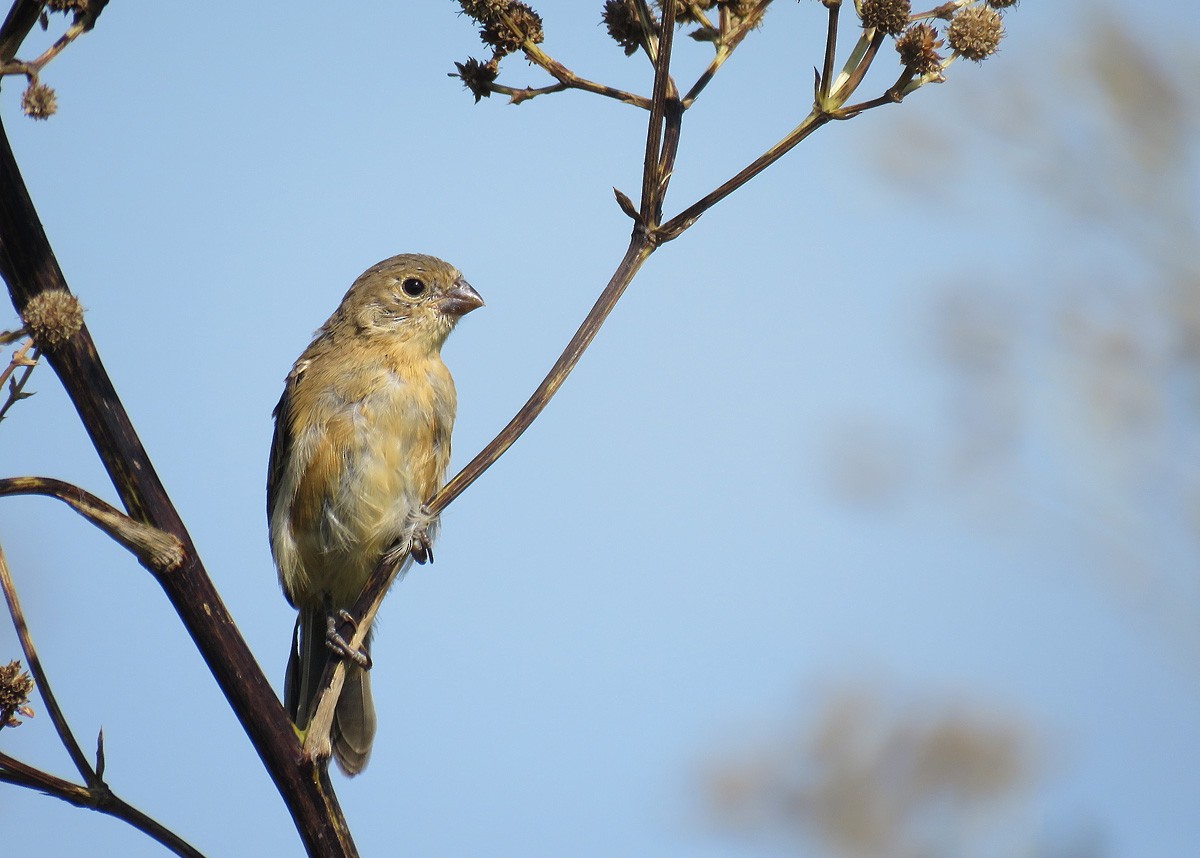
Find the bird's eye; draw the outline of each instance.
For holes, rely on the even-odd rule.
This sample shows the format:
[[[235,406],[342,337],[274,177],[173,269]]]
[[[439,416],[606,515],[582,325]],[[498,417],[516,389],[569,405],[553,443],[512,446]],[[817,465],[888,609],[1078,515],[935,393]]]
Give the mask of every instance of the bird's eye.
[[[426,289],[425,283],[419,278],[410,277],[404,280],[401,286],[404,293],[411,297],[417,297],[423,294]]]

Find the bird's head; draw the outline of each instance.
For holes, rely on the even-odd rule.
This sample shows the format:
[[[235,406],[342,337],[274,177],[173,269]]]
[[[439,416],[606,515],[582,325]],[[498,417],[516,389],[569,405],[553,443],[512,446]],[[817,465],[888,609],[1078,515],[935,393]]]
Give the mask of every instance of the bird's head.
[[[440,347],[461,316],[484,305],[482,298],[453,266],[435,257],[417,254],[402,254],[385,260],[371,267],[358,278],[347,293],[335,317],[352,326],[359,335],[381,336],[435,349]]]

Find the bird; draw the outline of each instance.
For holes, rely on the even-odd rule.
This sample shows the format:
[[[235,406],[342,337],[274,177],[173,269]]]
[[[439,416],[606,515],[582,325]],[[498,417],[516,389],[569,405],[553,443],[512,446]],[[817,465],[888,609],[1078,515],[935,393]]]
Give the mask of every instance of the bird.
[[[417,556],[423,563],[439,524],[423,505],[444,484],[457,401],[453,380],[441,357],[441,347],[461,317],[485,303],[455,267],[433,256],[401,253],[371,267],[355,280],[338,306],[291,368],[273,415],[274,429],[267,474],[267,512],[271,551],[285,597],[297,611],[285,682],[284,706],[299,731],[306,730],[324,667],[332,647],[330,617],[341,615],[354,604],[368,576],[384,554],[412,536],[417,546],[400,567],[401,576]],[[365,768],[377,728],[369,677],[370,630],[361,654],[349,659],[331,730],[332,755],[343,772],[351,777]]]

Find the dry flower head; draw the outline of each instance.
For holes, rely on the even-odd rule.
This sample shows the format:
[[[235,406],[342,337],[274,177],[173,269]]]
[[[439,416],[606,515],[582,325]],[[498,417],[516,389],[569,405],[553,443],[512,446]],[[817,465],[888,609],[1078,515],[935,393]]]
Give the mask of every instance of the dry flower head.
[[[22,312],[22,319],[28,332],[32,335],[39,349],[53,348],[68,341],[79,332],[83,324],[83,311],[78,299],[68,291],[59,289],[45,290],[29,300]]]

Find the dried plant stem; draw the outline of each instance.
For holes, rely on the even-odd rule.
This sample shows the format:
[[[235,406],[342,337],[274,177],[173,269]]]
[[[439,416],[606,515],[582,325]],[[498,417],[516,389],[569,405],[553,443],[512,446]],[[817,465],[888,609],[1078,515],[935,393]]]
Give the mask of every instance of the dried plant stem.
[[[593,307],[542,382],[509,423],[456,475],[426,505],[430,514],[438,515],[505,452],[541,413],[574,367],[640,268],[656,247],[655,232],[651,226],[658,218],[678,143],[679,114],[668,109],[668,96],[674,89],[669,73],[675,7],[673,3],[666,3],[655,65],[654,97],[647,129],[640,210],[642,226],[635,229],[626,253]],[[361,622],[363,615],[357,608],[373,601],[361,599],[354,612]],[[369,582],[363,595],[373,589]],[[667,128],[664,138],[664,120]]]
[[[640,211],[625,255],[592,308],[542,382],[509,423],[479,453],[424,506],[430,515],[439,514],[503,455],[540,414],[565,381],[641,267],[658,245],[657,223],[679,140],[681,110],[669,72],[675,4],[669,2],[664,10],[664,22],[655,63],[654,98],[647,129]],[[361,648],[372,623],[412,544],[408,537],[378,561],[350,612],[355,621],[342,624],[338,631],[352,649]],[[329,756],[329,732],[338,695],[344,682],[346,666],[342,659],[329,659],[323,676],[320,694],[304,740],[304,755],[312,761]]]
[[[832,98],[839,104],[843,104],[861,83],[887,35],[881,31],[875,31],[849,75],[839,78],[839,83]]]
[[[506,452],[544,409],[574,367],[654,247],[648,234],[636,229],[625,256],[597,301],[544,380],[508,424],[449,482],[425,505],[429,513],[435,515],[442,511]],[[353,650],[361,648],[384,597],[391,587],[410,546],[401,545],[381,558],[367,580],[350,613],[356,621],[341,626],[339,632]],[[346,665],[342,659],[329,659],[321,684],[321,692],[304,740],[304,755],[311,760],[323,759],[330,754],[329,733],[338,695],[344,682]]]
[[[3,591],[9,612],[28,666],[47,711],[63,745],[79,773],[91,787],[100,782],[96,773],[74,737],[51,689],[28,628],[3,550],[0,547],[0,587]]]
[[[78,15],[63,34],[36,59],[26,62],[14,61],[15,53],[42,11],[43,3],[19,0],[12,6],[4,24],[4,32],[0,39],[0,75],[23,74],[35,79],[43,68],[77,38],[94,27],[96,20],[109,0],[91,0],[83,13]]]
[[[0,375],[0,388],[8,381],[18,367],[23,367],[20,377],[13,380],[7,397],[0,409],[0,420],[4,419],[8,412],[15,403],[25,397],[23,391],[37,363],[36,349],[33,357],[26,357],[27,353],[33,348],[33,338],[27,338],[14,354],[8,366]]]
[[[841,0],[837,0],[828,4],[828,19],[826,44],[818,96],[819,103],[825,103],[830,95],[832,82],[833,70],[836,60],[837,36]]]
[[[730,17],[726,8],[721,8],[721,35],[715,45],[715,55],[708,65],[682,99],[682,103],[685,110],[691,107],[694,102],[711,81],[719,70],[754,27],[754,19],[740,19],[736,25],[730,28],[729,23]],[[764,12],[770,0],[761,6]],[[703,19],[702,24],[708,27],[707,19]]]
[[[563,88],[577,89],[603,96],[648,110],[651,109],[651,100],[628,92],[580,77],[563,65],[549,56],[536,45],[527,41],[523,47],[526,57],[556,79]],[[534,95],[557,91],[552,88],[544,88],[540,90],[517,90],[517,92],[528,92]],[[490,88],[498,92],[504,92],[493,84]]]
[[[183,547],[184,562],[166,575],[148,566],[170,601],[253,744],[284,801],[305,846],[311,854],[351,856],[358,855],[326,771],[304,764],[291,722],[212,583],[182,521],[159,478],[109,378],[86,324],[69,341],[46,351],[42,357],[58,375],[115,486],[129,517],[173,535]],[[49,289],[68,289],[17,165],[3,125],[0,120],[0,271],[19,312],[36,296]],[[0,46],[7,45],[10,16],[0,28]]]
[[[40,477],[16,477],[0,479],[0,496],[25,495],[43,495],[61,500],[117,542],[131,551],[146,566],[161,573],[177,568],[184,560],[184,547],[178,538],[148,524],[134,520],[94,495],[79,487],[57,479]]]
[[[742,186],[777,161],[808,136],[831,119],[830,115],[813,110],[795,129],[734,176],[675,216],[658,228],[659,242],[666,242],[676,238],[696,221],[703,213]]]
[[[502,455],[533,422],[560,388],[642,265],[653,249],[649,239],[635,235],[616,271],[577,331],[539,386],[508,424],[452,479],[426,504],[430,514],[439,514]],[[355,616],[361,616],[356,609]]]
[[[179,856],[201,856],[200,852],[170,830],[114,795],[97,770],[93,767],[76,740],[54,695],[30,633],[4,553],[0,547],[0,585],[29,670],[59,738],[86,785],[78,786],[24,764],[6,755],[0,755],[0,780],[37,789],[77,805],[91,808],[123,820],[156,840]]]

